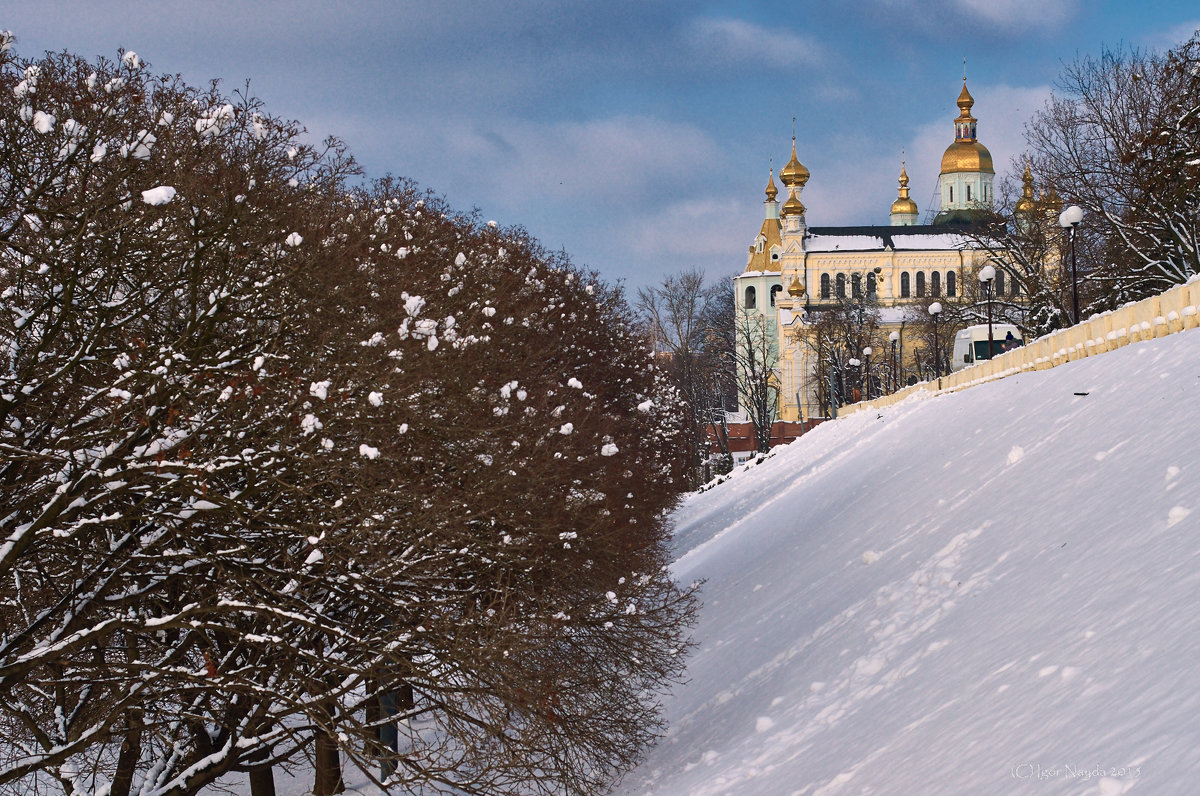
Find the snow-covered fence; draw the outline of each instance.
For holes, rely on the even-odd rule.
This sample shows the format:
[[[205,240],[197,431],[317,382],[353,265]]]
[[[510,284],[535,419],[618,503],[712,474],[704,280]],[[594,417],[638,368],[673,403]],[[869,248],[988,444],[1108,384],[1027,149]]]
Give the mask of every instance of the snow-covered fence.
[[[839,414],[846,415],[865,409],[884,407],[901,400],[916,391],[958,390],[1025,371],[1046,369],[1077,359],[1110,351],[1133,342],[1161,337],[1200,325],[1197,305],[1200,305],[1200,277],[1193,277],[1189,282],[1179,285],[1160,294],[1092,317],[1076,325],[1033,340],[1025,345],[941,378],[908,387],[889,395],[839,408]]]

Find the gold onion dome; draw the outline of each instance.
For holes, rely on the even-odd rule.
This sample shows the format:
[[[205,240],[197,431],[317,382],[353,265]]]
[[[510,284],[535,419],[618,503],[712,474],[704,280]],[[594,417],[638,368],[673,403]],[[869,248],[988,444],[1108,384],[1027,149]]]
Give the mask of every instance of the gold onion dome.
[[[956,103],[960,110],[960,116],[965,117],[970,116],[970,111],[973,106],[974,102],[973,98],[968,89],[964,78],[963,88],[962,89]]]
[[[765,192],[768,201],[775,202],[778,193],[778,190],[775,185],[773,177],[773,168],[770,173],[768,184]]]
[[[1033,183],[1033,179],[1030,167],[1027,161],[1022,178],[1023,187],[1021,196],[1017,201],[1014,207],[1014,211],[1018,213],[1032,213],[1036,208],[1036,201],[1034,196]]]
[[[796,195],[794,186],[789,186],[789,198],[784,203],[780,212],[782,216],[803,215],[805,211],[805,207]]]
[[[1056,212],[1061,211],[1063,205],[1063,201],[1056,191],[1053,180],[1050,180],[1048,193],[1044,199],[1044,203],[1047,209]]]
[[[788,288],[788,294],[793,297],[801,297],[804,293],[804,287],[802,286],[797,278],[793,278]]]
[[[955,141],[946,150],[941,161],[941,173],[974,172],[995,173],[991,153],[976,138],[976,119],[970,114],[974,101],[968,90],[965,80],[957,102],[961,114],[955,119]]]
[[[795,144],[795,140],[793,137],[793,145],[790,159],[780,172],[781,181],[784,185],[789,187],[796,186],[803,187],[807,182],[810,176],[810,172],[804,165],[800,163],[797,157]]]
[[[908,185],[909,181],[904,164],[902,162],[902,168],[899,179],[899,186],[898,197],[893,203],[891,207],[891,214],[897,215],[902,214],[911,214],[915,215],[919,212],[915,201],[910,198]]]
[[[956,141],[948,147],[943,156],[941,166],[941,173],[970,172],[982,172],[995,174],[992,157],[986,147],[976,141],[962,142]]]

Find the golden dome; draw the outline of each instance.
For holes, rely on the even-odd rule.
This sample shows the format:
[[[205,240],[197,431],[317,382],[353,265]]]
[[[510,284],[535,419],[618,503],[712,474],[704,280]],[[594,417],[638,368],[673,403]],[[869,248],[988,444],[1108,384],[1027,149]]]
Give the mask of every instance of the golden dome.
[[[992,158],[987,148],[977,141],[955,141],[946,150],[941,161],[941,173],[968,172],[974,172],[995,173]]]
[[[789,186],[789,198],[784,203],[781,210],[781,216],[803,215],[805,211],[805,207],[796,195],[794,186]]]
[[[964,77],[963,87],[957,100],[957,105],[960,109],[960,116],[965,117],[970,116],[970,111],[973,106],[974,102],[973,98],[967,88],[965,79]]]
[[[802,286],[797,278],[794,277],[788,288],[788,294],[793,297],[801,297],[804,293],[804,287]]]
[[[770,173],[768,184],[765,192],[768,201],[775,202],[778,193],[778,190],[775,185],[773,177],[773,167]]]
[[[787,187],[798,186],[803,188],[810,176],[810,172],[804,165],[800,163],[797,157],[795,144],[795,140],[793,137],[793,145],[790,159],[780,173],[781,182]]]
[[[1063,206],[1063,201],[1056,191],[1054,186],[1053,179],[1049,183],[1049,190],[1044,199],[1044,203],[1047,209],[1055,213],[1061,211]]]
[[[1033,189],[1033,179],[1030,167],[1028,161],[1026,163],[1022,179],[1023,186],[1021,196],[1017,201],[1014,207],[1015,213],[1032,213],[1036,208],[1036,202]]]
[[[895,215],[906,214],[917,215],[919,211],[915,202],[910,198],[908,185],[909,181],[905,165],[902,160],[902,169],[899,178],[899,183],[898,198],[893,203],[891,207],[891,214]]]

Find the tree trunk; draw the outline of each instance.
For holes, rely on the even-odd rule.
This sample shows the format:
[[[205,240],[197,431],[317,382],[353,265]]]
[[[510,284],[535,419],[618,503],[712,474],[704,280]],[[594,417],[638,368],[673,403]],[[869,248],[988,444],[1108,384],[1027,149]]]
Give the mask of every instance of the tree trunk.
[[[127,713],[126,722],[126,728],[120,750],[116,769],[110,790],[110,796],[129,796],[132,786],[134,774],[141,756],[142,744],[142,724],[141,711],[132,710]]]
[[[330,733],[322,731],[317,734],[315,741],[315,778],[313,790],[313,796],[331,796],[345,791],[340,762],[340,755],[336,742]]]
[[[253,769],[249,772],[249,783],[251,796],[276,796],[275,785],[273,775],[273,766],[269,765],[265,765],[261,767]]]

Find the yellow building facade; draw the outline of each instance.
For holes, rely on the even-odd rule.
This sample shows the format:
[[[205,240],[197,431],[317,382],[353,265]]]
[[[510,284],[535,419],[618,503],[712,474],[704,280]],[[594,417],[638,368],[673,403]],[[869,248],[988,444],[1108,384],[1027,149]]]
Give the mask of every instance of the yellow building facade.
[[[869,297],[878,314],[885,341],[891,330],[901,331],[912,308],[942,297],[956,299],[990,257],[973,244],[964,227],[980,211],[994,210],[994,171],[991,153],[977,139],[977,121],[971,112],[974,103],[965,82],[957,101],[959,113],[954,120],[954,137],[942,159],[939,180],[940,209],[930,224],[918,224],[919,210],[909,194],[907,168],[901,163],[898,192],[891,206],[888,226],[808,227],[801,195],[811,175],[798,159],[794,140],[790,159],[777,175],[788,193],[781,204],[773,173],[768,177],[762,227],[749,248],[745,271],[735,278],[735,299],[741,323],[756,322],[769,333],[778,352],[775,376],[779,394],[778,416],[785,421],[820,417],[819,382],[824,376],[817,364],[812,329],[822,310],[837,308],[845,299]]]

